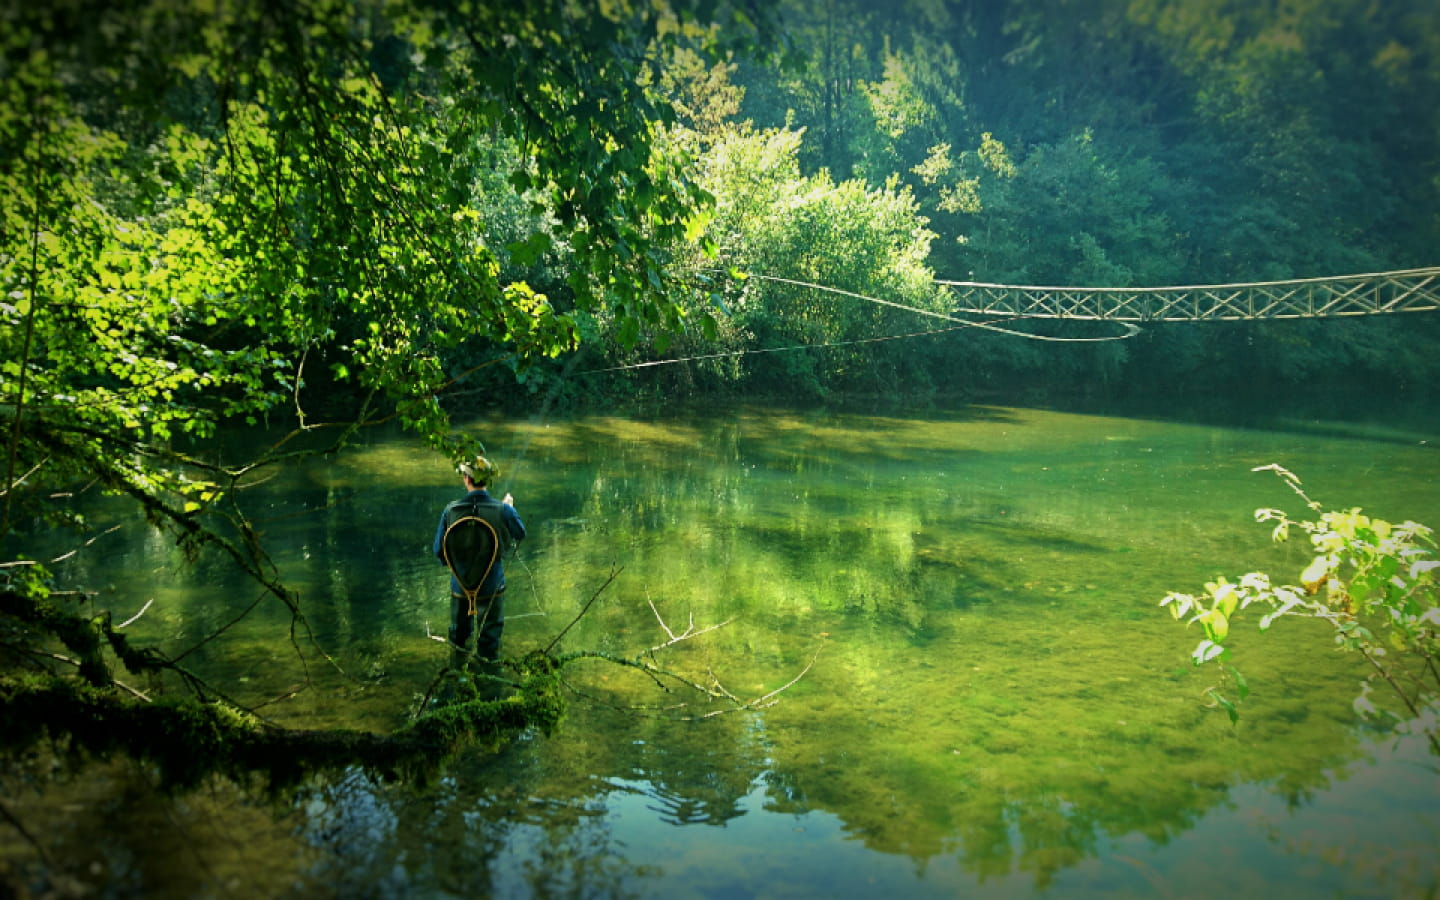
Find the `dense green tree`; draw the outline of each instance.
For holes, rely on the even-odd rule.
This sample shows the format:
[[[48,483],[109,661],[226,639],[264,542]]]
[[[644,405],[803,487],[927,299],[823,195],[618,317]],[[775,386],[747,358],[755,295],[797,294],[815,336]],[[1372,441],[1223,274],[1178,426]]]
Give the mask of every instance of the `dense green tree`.
[[[1179,273],[1180,252],[1175,229],[1153,192],[1169,189],[1162,172],[1148,159],[1129,159],[1087,134],[1080,134],[1054,145],[1037,146],[1015,165],[1009,177],[998,178],[971,219],[973,230],[966,243],[971,270],[985,273],[985,279],[1007,283],[1120,286],[1170,283]]]
[[[727,297],[728,327],[755,352],[743,360],[743,380],[759,391],[797,391],[814,396],[850,391],[889,393],[929,389],[929,377],[919,355],[874,339],[939,329],[946,324],[924,315],[944,309],[926,261],[932,237],[911,193],[893,179],[877,187],[856,178],[837,182],[826,172],[802,176],[798,154],[803,135],[789,130],[736,130],[705,156],[705,185],[718,199],[709,228],[724,263],[754,276],[746,279]],[[843,288],[841,293],[817,289],[814,285]]]
[[[857,173],[857,151],[873,143],[876,121],[867,91],[884,79],[884,39],[886,23],[894,16],[892,6],[860,0],[792,0],[779,6],[779,17],[786,37],[794,48],[787,65],[777,70],[768,67],[742,66],[738,80],[747,90],[742,114],[761,127],[792,127],[805,130],[806,140],[800,149],[802,167],[809,173],[825,167],[841,181]]]
[[[672,110],[652,102],[653,63],[679,35],[719,51],[686,5],[440,4],[306,0],[259,5],[158,2],[116,5],[73,1],[42,5],[9,4],[0,14],[0,181],[0,258],[5,466],[0,612],[5,622],[5,733],[23,744],[44,731],[40,711],[50,712],[51,734],[175,762],[189,751],[218,770],[341,764],[349,757],[394,770],[454,747],[463,737],[553,720],[553,695],[546,685],[503,715],[475,710],[421,723],[398,742],[278,736],[212,708],[176,711],[173,749],[152,741],[167,711],[115,692],[121,671],[171,677],[202,701],[225,696],[154,651],[131,648],[105,613],[81,612],[79,596],[24,554],[28,534],[58,520],[80,523],[67,488],[91,481],[128,496],[188,551],[215,546],[289,609],[301,635],[306,621],[297,596],[278,580],[234,485],[257,469],[294,453],[340,448],[356,427],[395,416],[444,454],[471,453],[475,439],[451,433],[441,393],[464,381],[452,366],[469,355],[474,369],[501,362],[517,370],[575,346],[584,316],[604,315],[622,345],[681,327],[669,256],[696,232],[692,221],[709,200],[689,173],[684,148],[655,140]],[[297,429],[259,460],[219,460],[198,444],[226,421],[287,418]],[[563,295],[551,298],[515,276],[555,257],[563,246]],[[746,39],[750,19],[706,3],[707,13],[728,14],[726,40]],[[202,755],[192,745],[213,727],[234,737]],[[317,405],[317,384],[350,385],[348,405],[331,389]],[[503,198],[497,175],[524,204]],[[324,651],[296,644],[301,661]]]

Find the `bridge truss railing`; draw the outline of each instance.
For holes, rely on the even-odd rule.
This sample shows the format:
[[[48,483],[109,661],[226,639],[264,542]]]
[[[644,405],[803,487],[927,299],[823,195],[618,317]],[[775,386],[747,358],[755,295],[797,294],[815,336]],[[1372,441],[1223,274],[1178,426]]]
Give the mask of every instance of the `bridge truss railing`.
[[[1254,283],[1135,288],[1020,286],[972,282],[940,281],[954,291],[957,299],[956,311],[980,314],[1138,322],[1315,318],[1369,315],[1440,309],[1440,266],[1378,273]]]

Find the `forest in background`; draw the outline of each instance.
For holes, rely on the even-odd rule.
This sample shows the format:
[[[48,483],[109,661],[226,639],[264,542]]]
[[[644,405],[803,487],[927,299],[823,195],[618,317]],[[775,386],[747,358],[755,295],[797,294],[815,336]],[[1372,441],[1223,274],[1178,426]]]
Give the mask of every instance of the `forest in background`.
[[[1013,0],[984,4],[800,0],[782,5],[779,27],[788,55],[702,67],[683,52],[667,63],[661,83],[717,206],[709,228],[724,266],[821,284],[923,308],[946,309],[931,278],[1043,285],[1148,286],[1275,280],[1433,266],[1440,239],[1440,21],[1429,3],[1326,0],[1254,3],[1217,0]],[[820,344],[840,346],[642,369],[563,386],[606,394],[652,391],[659,396],[729,391],[815,399],[840,396],[1002,398],[1027,402],[1107,401],[1147,406],[1181,397],[1433,398],[1440,319],[1425,314],[1368,320],[1150,325],[1133,340],[1094,344],[1041,343],[971,329],[897,341],[846,343],[935,328],[920,317],[802,288],[754,282],[725,293],[719,338],[689,334],[660,358]],[[599,341],[581,370],[656,358]],[[1116,334],[1117,328],[1075,324],[1034,330],[1065,337]]]
[[[278,333],[264,315],[200,316],[250,357],[261,402],[232,404],[221,416],[275,405],[299,383],[346,407],[387,384],[436,422],[456,411],[606,404],[637,398],[994,399],[1034,403],[1104,401],[1121,409],[1184,397],[1376,396],[1428,402],[1440,365],[1430,348],[1440,321],[1425,314],[1368,320],[1153,324],[1128,341],[1053,344],[952,326],[889,305],[947,313],[953,302],[934,280],[1124,287],[1278,280],[1433,266],[1440,229],[1440,18],[1426,1],[1016,0],[980,3],[794,0],[760,12],[681,4],[679,17],[620,5],[607,12],[544,2],[514,10],[434,2],[292,3],[226,22],[197,5],[155,0],[125,24],[85,3],[58,3],[53,13],[9,12],[10,56],[42,46],[65,105],[44,110],[17,63],[11,74],[6,284],[13,299],[27,290],[33,189],[58,209],[82,196],[105,211],[101,231],[142,225],[174,274],[241,305],[305,295]],[[38,117],[76,118],[56,149],[74,197],[27,184]],[[386,333],[369,337],[387,293],[435,349],[412,357]],[[124,293],[127,275],[60,254],[49,260],[102,292]],[[1115,325],[1035,323],[1033,331],[1063,338],[1118,335]],[[23,300],[7,314],[6,358],[22,358]],[[269,72],[281,51],[309,68]],[[121,356],[130,349],[102,339],[92,351]],[[772,279],[792,279],[850,293],[829,293]]]

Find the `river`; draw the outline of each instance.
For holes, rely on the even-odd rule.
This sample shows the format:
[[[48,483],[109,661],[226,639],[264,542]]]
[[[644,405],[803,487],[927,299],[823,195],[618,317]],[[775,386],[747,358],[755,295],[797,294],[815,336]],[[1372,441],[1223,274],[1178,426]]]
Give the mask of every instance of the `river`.
[[[767,708],[741,712],[599,661],[570,668],[571,708],[559,731],[464,759],[429,787],[375,784],[357,775],[310,786],[285,806],[265,806],[222,787],[166,799],[120,762],[95,767],[78,781],[27,792],[11,805],[54,856],[79,861],[116,896],[1051,897],[1388,897],[1429,895],[1440,883],[1440,776],[1423,748],[1359,723],[1350,706],[1365,670],[1310,622],[1286,620],[1264,635],[1242,621],[1234,660],[1252,686],[1237,726],[1203,699],[1218,673],[1188,664],[1199,636],[1158,607],[1167,590],[1197,591],[1206,579],[1263,569],[1292,580],[1307,559],[1303,545],[1275,546],[1251,515],[1258,506],[1303,512],[1301,501],[1261,465],[1283,464],[1325,505],[1440,525],[1439,430],[1278,418],[1243,427],[987,406],[936,412],[840,413],[737,406],[680,414],[464,422],[505,468],[497,487],[511,492],[531,534],[508,565],[506,653],[544,646],[596,597],[561,645],[633,656],[692,629],[720,626],[655,652],[656,662],[749,700],[774,694]],[[452,472],[409,437],[384,432],[335,457],[289,467],[243,493],[286,582],[299,589],[315,639],[337,665],[300,661],[284,609],[272,601],[191,655],[189,665],[242,686],[244,703],[285,695],[310,675],[312,686],[265,710],[285,720],[385,730],[404,720],[445,658],[445,576],[428,549],[441,505],[462,490]],[[213,557],[185,567],[169,541],[132,523],[66,564],[102,594],[155,600],[132,628],[174,653],[221,627],[259,594]],[[0,858],[18,866],[29,848],[4,830]]]

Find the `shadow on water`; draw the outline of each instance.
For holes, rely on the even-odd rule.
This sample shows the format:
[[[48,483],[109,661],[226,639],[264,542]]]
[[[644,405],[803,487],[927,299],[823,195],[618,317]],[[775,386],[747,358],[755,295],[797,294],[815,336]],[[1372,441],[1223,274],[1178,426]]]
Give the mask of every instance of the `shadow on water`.
[[[1101,553],[1114,552],[1116,548],[1095,541],[1069,535],[1042,524],[1028,523],[1016,517],[1009,517],[1006,510],[997,510],[993,515],[964,517],[957,520],[957,524],[967,530],[986,531],[994,533],[990,540],[1002,541],[1012,544],[1026,545],[1064,553]]]
[[[1256,430],[1341,441],[1355,441],[1440,448],[1440,420],[1436,413],[1437,399],[1397,390],[1395,385],[1368,386],[1360,382],[1345,388],[1333,387],[1321,392],[1267,389],[1262,385],[1239,385],[1237,389],[1178,393],[1157,398],[1121,399],[1078,399],[1055,407],[1057,411],[1099,416],[1133,418],[1175,423],[1205,425],[1220,428]]]

